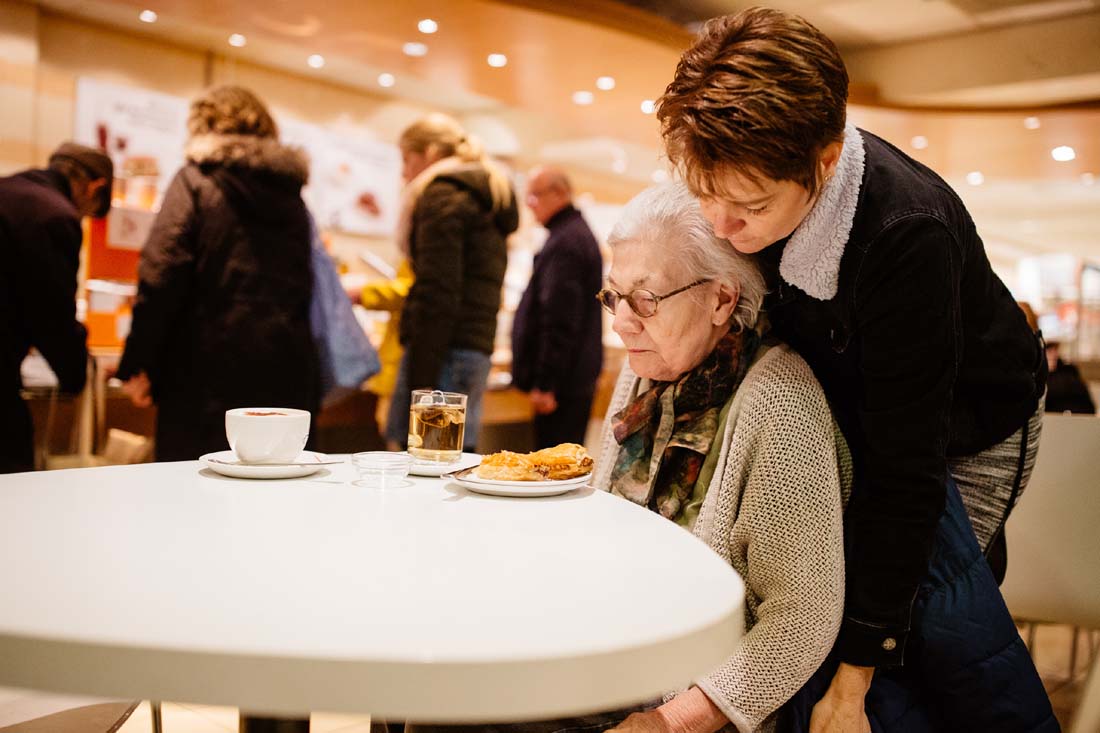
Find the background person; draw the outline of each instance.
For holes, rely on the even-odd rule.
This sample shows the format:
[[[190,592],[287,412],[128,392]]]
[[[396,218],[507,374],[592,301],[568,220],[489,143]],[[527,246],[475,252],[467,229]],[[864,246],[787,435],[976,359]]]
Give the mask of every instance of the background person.
[[[84,388],[87,371],[86,328],[76,320],[75,298],[82,237],[81,220],[84,216],[104,217],[110,208],[113,173],[112,161],[103,151],[68,142],[52,153],[47,168],[26,171],[0,179],[0,474],[34,469],[33,428],[30,413],[21,396],[21,364],[32,347],[42,354],[57,377],[60,392],[75,393]]]
[[[308,161],[303,152],[279,143],[277,126],[262,102],[245,88],[228,86],[211,90],[192,102],[188,123],[187,164],[174,176],[141,254],[138,291],[131,330],[117,374],[136,405],[157,404],[156,456],[159,461],[188,460],[226,448],[224,410],[245,406],[309,409],[316,417],[320,399],[318,359],[308,319],[312,289],[310,220],[300,190],[308,178]]]
[[[394,449],[407,444],[411,390],[425,388],[467,394],[464,450],[474,451],[480,427],[481,404],[490,369],[507,255],[506,237],[518,227],[518,211],[510,183],[504,171],[487,158],[479,142],[467,135],[454,118],[434,113],[409,126],[399,138],[405,184],[396,236],[397,244],[410,261],[415,279],[409,290],[401,313],[400,340],[405,350],[398,373],[386,429],[387,444]]]
[[[1060,354],[1060,341],[1052,340],[1045,343],[1045,351],[1049,373],[1045,409],[1048,413],[1096,414],[1096,407],[1088,388],[1076,366],[1061,359]]]
[[[534,424],[537,450],[566,442],[584,444],[592,402],[603,359],[601,310],[594,296],[603,279],[603,262],[596,239],[581,213],[573,206],[571,183],[561,170],[551,167],[537,167],[528,174],[526,203],[540,223],[550,231],[544,246],[534,259],[531,278],[514,316],[512,336],[512,384],[528,394],[535,413]]]
[[[845,123],[849,75],[832,40],[799,17],[757,7],[708,22],[694,45],[684,53],[657,111],[667,152],[697,196],[716,233],[740,252],[755,253],[772,272],[773,293],[767,307],[775,333],[808,360],[829,398],[855,458],[855,485],[846,519],[847,595],[838,649],[841,664],[812,725],[812,731],[860,731],[868,727],[861,703],[876,669],[906,664],[910,630],[924,630],[913,600],[925,579],[952,482],[957,483],[983,551],[1003,541],[1003,523],[1029,477],[1037,450],[1046,367],[1038,341],[1007,289],[994,274],[971,219],[960,199],[935,173],[877,137]],[[1019,721],[1032,718],[1018,707]]]

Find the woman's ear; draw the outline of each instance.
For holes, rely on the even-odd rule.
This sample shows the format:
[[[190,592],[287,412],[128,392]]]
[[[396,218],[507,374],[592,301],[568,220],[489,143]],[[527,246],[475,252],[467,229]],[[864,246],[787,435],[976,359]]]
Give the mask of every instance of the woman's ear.
[[[740,296],[740,292],[739,288],[731,286],[725,283],[718,284],[716,305],[712,314],[712,324],[718,326],[729,323],[736,308]]]
[[[825,146],[819,157],[820,175],[820,179],[824,182],[830,180],[835,173],[843,148],[843,141],[835,141]]]

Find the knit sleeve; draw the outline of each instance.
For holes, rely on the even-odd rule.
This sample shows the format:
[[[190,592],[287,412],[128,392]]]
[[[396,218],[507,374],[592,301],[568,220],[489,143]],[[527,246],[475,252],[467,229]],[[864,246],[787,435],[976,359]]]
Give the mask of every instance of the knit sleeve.
[[[696,683],[743,733],[752,731],[796,693],[826,658],[835,640],[843,614],[844,586],[841,471],[838,467],[838,437],[827,402],[809,367],[791,351],[781,348],[760,363],[741,386],[743,402],[729,433],[729,456],[722,473],[721,504],[715,511],[735,514],[729,540],[732,565],[744,568],[746,591],[754,599],[755,619],[735,653],[716,671]],[[721,520],[715,526],[731,526]]]
[[[601,430],[601,436],[599,452],[595,459],[592,485],[598,490],[610,491],[610,481],[611,471],[618,454],[619,447],[612,433],[612,416],[624,408],[634,393],[638,379],[626,362],[624,362],[611,397]]]

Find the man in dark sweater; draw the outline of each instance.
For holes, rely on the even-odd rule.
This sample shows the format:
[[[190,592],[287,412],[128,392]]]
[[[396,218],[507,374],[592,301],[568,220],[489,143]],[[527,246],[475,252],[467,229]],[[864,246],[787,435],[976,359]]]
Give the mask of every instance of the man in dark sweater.
[[[81,220],[82,216],[103,216],[109,211],[113,170],[112,161],[101,151],[66,142],[51,155],[48,169],[28,170],[0,180],[0,474],[33,470],[33,435],[30,414],[21,397],[20,365],[32,347],[41,352],[57,376],[61,392],[78,392],[83,388],[86,376],[86,330],[75,318],[76,277],[82,240]]]
[[[512,336],[514,386],[528,393],[535,413],[536,448],[544,448],[567,442],[583,444],[596,384],[602,365],[602,314],[595,296],[602,284],[603,266],[599,246],[580,212],[572,204],[572,187],[562,170],[540,166],[529,173],[526,201],[538,221],[549,230],[549,237],[539,254],[535,255],[531,279],[515,315]]]

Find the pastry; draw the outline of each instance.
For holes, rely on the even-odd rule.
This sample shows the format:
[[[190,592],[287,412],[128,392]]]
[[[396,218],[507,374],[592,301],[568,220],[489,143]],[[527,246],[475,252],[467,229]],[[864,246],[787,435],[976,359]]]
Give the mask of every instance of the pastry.
[[[478,478],[491,480],[520,481],[563,480],[582,476],[591,472],[593,461],[583,446],[571,443],[564,443],[557,446],[526,454],[503,451],[485,456],[476,471]]]

